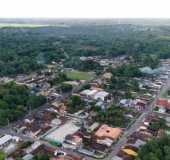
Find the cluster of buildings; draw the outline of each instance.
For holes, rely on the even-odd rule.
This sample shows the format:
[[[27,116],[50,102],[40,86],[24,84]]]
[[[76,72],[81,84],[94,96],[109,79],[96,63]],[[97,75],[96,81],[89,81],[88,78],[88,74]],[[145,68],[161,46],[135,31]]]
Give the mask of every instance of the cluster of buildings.
[[[126,128],[122,128],[95,121],[93,118],[95,113],[90,111],[90,105],[92,104],[104,110],[108,108],[114,102],[118,103],[121,107],[130,108],[126,114],[132,121],[145,111],[155,98],[157,94],[167,81],[170,70],[168,70],[170,64],[166,61],[162,61],[162,65],[167,69],[162,71],[160,74],[148,79],[140,78],[134,79],[139,82],[142,93],[133,93],[135,98],[121,98],[118,102],[114,101],[113,96],[110,92],[106,90],[103,86],[107,84],[112,75],[110,72],[104,72],[103,75],[94,80],[88,81],[71,81],[65,82],[73,85],[76,89],[69,93],[65,94],[61,93],[53,86],[49,85],[49,79],[53,76],[50,70],[50,74],[42,73],[36,73],[26,76],[17,76],[14,80],[19,84],[24,84],[31,88],[33,92],[46,96],[48,100],[47,104],[46,104],[36,111],[30,111],[23,121],[18,122],[13,128],[14,132],[13,135],[17,135],[19,136],[5,135],[0,136],[0,150],[3,150],[8,156],[10,160],[14,160],[19,157],[24,160],[31,160],[35,156],[44,152],[52,158],[49,160],[88,160],[88,157],[100,159],[105,158],[113,148],[115,143],[125,134],[129,126]],[[142,122],[140,127],[135,130],[130,136],[128,136],[126,144],[122,146],[122,147],[116,156],[112,157],[113,160],[134,160],[138,154],[139,147],[145,144],[151,137],[158,137],[165,132],[169,134],[168,130],[153,130],[151,126],[155,121],[159,121],[159,117],[156,113],[166,113],[165,118],[168,126],[170,126],[170,119],[168,115],[170,108],[170,100],[159,98],[156,103],[155,114],[149,116]],[[85,103],[84,109],[72,114],[68,112],[68,100],[71,95],[77,95],[81,97]],[[112,65],[112,67],[116,67],[123,63],[127,63],[126,57],[120,57],[113,60],[106,59],[102,59],[99,57],[80,57],[81,60],[93,60],[99,62],[102,66]],[[81,85],[88,83],[89,85],[88,89],[82,89]],[[12,79],[7,78],[0,79],[6,82]]]
[[[164,114],[168,113],[166,114],[170,113],[170,100],[166,99],[158,99],[156,105],[157,105],[155,109],[155,111],[158,111],[156,112]]]
[[[155,102],[153,107],[153,111],[149,114],[141,121],[139,126],[135,129],[133,133],[130,134],[127,138],[126,142],[121,147],[117,154],[111,159],[116,160],[134,160],[137,158],[140,147],[144,145],[151,139],[155,138],[159,138],[166,134],[166,135],[170,136],[170,116],[169,112],[170,106],[170,100],[167,92],[168,92],[170,85],[169,87],[170,61],[168,60],[162,60],[162,66],[166,68],[167,69],[162,70],[159,75],[155,78],[151,80],[141,80],[141,87],[144,88],[147,86],[147,89],[151,91],[146,95],[149,99],[151,94],[152,96],[152,100],[150,101],[147,99],[140,98],[140,101],[145,102],[150,102],[143,105],[146,107],[153,102],[155,98]],[[132,107],[132,106],[138,109],[137,105],[138,99],[123,99],[119,102],[125,107]],[[166,89],[161,90],[164,86],[165,88]],[[165,123],[163,126],[160,124]],[[160,89],[162,93],[160,93]],[[167,89],[166,87],[167,84]]]
[[[15,159],[20,157],[21,159],[26,160],[31,160],[33,159],[35,155],[41,155],[45,157],[46,156],[51,158],[48,159],[53,160],[85,160],[83,157],[75,153],[72,153],[71,151],[63,149],[58,149],[52,146],[53,145],[46,144],[40,141],[35,141],[37,142],[22,142],[18,145],[20,145],[20,148],[18,149],[10,156],[14,157],[9,159]]]
[[[82,160],[87,159],[88,156],[95,158],[104,158],[109,150],[116,141],[120,138],[123,133],[123,129],[102,124],[91,120],[91,116],[89,112],[80,111],[74,114],[67,113],[67,103],[68,97],[75,94],[79,96],[86,102],[87,108],[90,103],[93,102],[100,107],[104,109],[106,107],[111,103],[110,93],[104,90],[101,86],[103,79],[107,79],[111,78],[111,74],[106,74],[100,79],[89,81],[91,88],[82,90],[76,89],[70,93],[65,95],[56,91],[55,87],[49,85],[49,79],[51,78],[51,74],[47,74],[43,73],[34,73],[30,75],[21,75],[14,78],[2,78],[1,81],[7,82],[13,80],[17,83],[21,85],[26,85],[31,88],[34,93],[41,95],[46,96],[48,100],[47,104],[35,111],[30,111],[23,121],[18,121],[14,127],[13,125],[13,134],[21,138],[18,140],[10,135],[5,135],[2,139],[1,149],[5,151],[6,146],[10,143],[15,143],[15,151],[14,149],[10,152],[5,152],[9,160],[15,160],[16,158],[20,158],[24,160],[30,160],[38,154],[45,153],[51,157],[51,160]],[[77,88],[86,83],[85,81],[69,81],[65,83],[73,84],[74,87]]]
[[[123,145],[120,150],[117,154],[117,155],[113,157],[113,160],[133,160],[138,156],[138,152],[141,146],[146,144],[147,142],[148,141],[153,138],[158,138],[164,135],[165,134],[170,135],[170,128],[169,123],[165,118],[166,124],[166,128],[160,128],[162,127],[156,128],[153,127],[153,126],[161,121],[162,117],[159,116],[155,114],[152,114],[150,115],[144,119],[144,120],[140,125],[127,139],[126,144]]]
[[[14,150],[16,148],[16,144],[20,141],[20,138],[16,136],[8,135],[1,135],[0,138],[0,151],[2,149],[6,152],[10,152]]]
[[[98,62],[101,66],[106,67],[106,66],[110,66],[114,68],[118,68],[117,67],[122,65],[123,64],[127,64],[129,62],[127,58],[127,56],[122,56],[113,58],[109,58],[98,56],[91,56],[85,57],[83,56],[79,58],[81,59],[79,60],[84,61],[89,61],[89,60],[91,61]]]

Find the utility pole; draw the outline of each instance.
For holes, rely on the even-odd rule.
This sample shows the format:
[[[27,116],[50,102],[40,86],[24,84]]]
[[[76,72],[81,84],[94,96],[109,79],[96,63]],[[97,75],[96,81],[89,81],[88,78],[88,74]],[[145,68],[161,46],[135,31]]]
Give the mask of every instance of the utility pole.
[[[7,124],[9,128],[10,123],[9,118],[7,118]]]

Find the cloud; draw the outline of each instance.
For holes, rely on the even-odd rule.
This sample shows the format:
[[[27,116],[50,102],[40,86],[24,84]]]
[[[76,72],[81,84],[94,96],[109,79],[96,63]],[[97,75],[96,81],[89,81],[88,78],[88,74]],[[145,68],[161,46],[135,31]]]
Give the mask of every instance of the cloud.
[[[55,18],[53,17],[62,18],[64,17],[69,18],[69,17],[78,18],[126,18],[124,17],[134,18],[138,17],[143,18],[147,17],[150,18],[170,18],[170,9],[169,11],[170,1],[168,0],[0,0],[0,17],[50,17]]]

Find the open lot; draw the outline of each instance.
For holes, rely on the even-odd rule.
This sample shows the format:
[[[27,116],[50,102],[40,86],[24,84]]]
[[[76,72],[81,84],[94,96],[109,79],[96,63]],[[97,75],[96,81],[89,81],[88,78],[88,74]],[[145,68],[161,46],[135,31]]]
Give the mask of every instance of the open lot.
[[[95,75],[95,74],[91,72],[87,72],[75,71],[69,71],[71,72],[66,72],[66,74],[69,79],[76,80],[90,80],[94,79]]]
[[[66,136],[74,133],[80,129],[80,127],[74,124],[76,123],[72,121],[71,121],[67,122],[67,123],[63,125],[58,128],[55,129],[47,135],[45,137],[46,140],[53,141],[61,143],[64,141]]]

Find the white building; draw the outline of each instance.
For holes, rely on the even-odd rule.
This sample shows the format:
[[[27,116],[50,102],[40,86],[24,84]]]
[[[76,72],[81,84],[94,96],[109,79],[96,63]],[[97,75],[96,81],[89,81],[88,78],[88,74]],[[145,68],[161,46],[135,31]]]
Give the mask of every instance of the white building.
[[[10,135],[5,135],[1,137],[0,138],[0,148],[2,148],[7,145],[12,141],[12,136]]]
[[[94,88],[96,89],[91,89],[83,90],[80,94],[87,97],[88,98],[92,98],[90,99],[105,101],[105,100],[109,95],[109,93],[105,91],[101,90],[103,89]]]
[[[108,97],[109,93],[104,91],[100,91],[98,92],[94,95],[94,99],[97,100],[102,100],[103,101]]]

